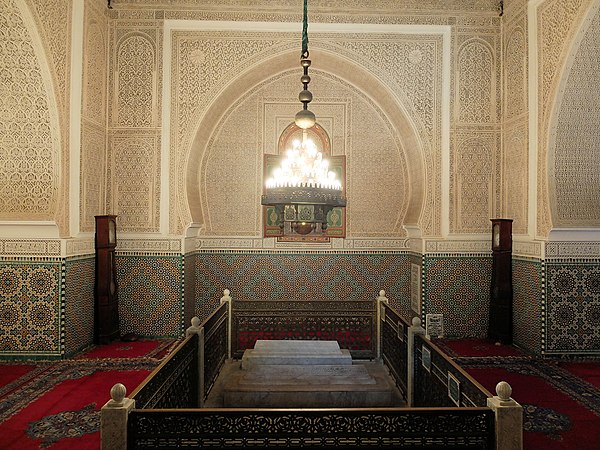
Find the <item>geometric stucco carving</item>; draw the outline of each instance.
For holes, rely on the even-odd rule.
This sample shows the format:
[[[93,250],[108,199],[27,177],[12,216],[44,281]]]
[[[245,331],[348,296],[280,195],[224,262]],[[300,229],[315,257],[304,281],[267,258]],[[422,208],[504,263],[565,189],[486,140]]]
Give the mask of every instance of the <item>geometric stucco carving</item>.
[[[104,14],[104,10],[93,4],[88,4],[85,9],[84,24],[82,91],[82,119],[80,161],[80,210],[79,229],[83,232],[92,232],[95,228],[94,216],[106,213],[106,182],[107,172],[106,167],[107,161],[106,146],[107,140],[106,107],[107,91],[106,87],[107,67],[107,19]]]
[[[528,61],[527,54],[527,41],[525,29],[521,27],[513,27],[505,38],[504,70],[505,74],[504,81],[504,120],[510,120],[523,115],[527,110],[527,65]]]
[[[503,32],[504,61],[503,80],[503,131],[502,154],[502,177],[498,184],[502,195],[502,199],[500,207],[500,216],[513,219],[512,229],[514,234],[527,234],[528,230],[529,192],[529,180],[530,174],[528,138],[528,111],[528,54],[527,25],[527,0],[517,0],[509,3],[505,2]]]
[[[512,230],[514,234],[527,234],[528,228],[528,181],[529,171],[528,148],[528,133],[526,120],[514,123],[505,124],[503,146],[503,195],[502,217],[513,219],[513,225]]]
[[[549,172],[552,207],[554,227],[591,227],[600,225],[600,135],[597,128],[600,123],[600,61],[600,11],[596,8],[595,13],[585,23],[571,50],[557,99],[552,122],[549,146],[550,156]]]
[[[39,44],[38,58],[43,67],[47,83],[46,89],[52,105],[51,110],[54,119],[58,122],[51,131],[56,134],[55,139],[59,146],[56,151],[57,160],[56,201],[52,218],[58,227],[60,234],[64,236],[69,234],[70,187],[68,165],[69,167],[70,133],[70,107],[71,41],[73,0],[25,0],[16,2],[20,5],[28,5],[34,23],[40,39]]]
[[[498,101],[499,67],[499,57],[496,39],[488,37],[484,39],[467,35],[462,37],[457,49],[457,73],[454,103],[456,128],[452,135],[450,166],[450,205],[449,209],[450,231],[454,233],[483,233],[488,231],[490,218],[496,215],[498,204],[498,182],[500,178],[500,142]]]
[[[467,132],[457,132],[454,137],[452,173],[451,174],[451,194],[454,201],[451,203],[452,231],[459,233],[478,233],[487,231],[489,227],[489,221],[495,212],[496,201],[495,197],[497,174],[497,157],[499,145],[499,132],[476,132],[471,130]]]
[[[315,92],[315,108],[329,100],[347,102],[350,121],[361,111],[380,111],[369,120],[380,121],[381,139],[406,160],[398,165],[408,176],[398,178],[403,197],[398,208],[425,235],[440,235],[443,220],[450,220],[450,232],[487,232],[489,216],[499,212],[514,217],[525,230],[528,206],[525,200],[527,167],[521,159],[528,132],[521,119],[527,114],[527,30],[525,1],[507,1],[505,12],[519,10],[507,25],[502,43],[505,55],[504,90],[500,91],[500,31],[496,0],[431,0],[402,4],[390,1],[378,2],[384,14],[377,22],[385,25],[380,31],[368,13],[371,2],[315,2],[312,6],[317,23],[337,28],[336,22],[372,25],[311,32],[311,55],[346,59],[380,84],[370,92],[313,57],[315,72],[345,80],[357,91],[331,95]],[[114,0],[112,11],[85,0],[84,73],[80,194],[80,230],[92,231],[92,215],[105,211],[119,213],[121,229],[149,232],[160,230],[161,138],[169,133],[169,212],[169,231],[178,234],[192,221],[202,223],[208,210],[188,196],[192,184],[198,185],[198,178],[188,177],[190,154],[224,142],[216,129],[224,115],[246,91],[288,70],[297,70],[298,31],[248,31],[243,28],[206,31],[167,29],[171,36],[163,42],[163,20],[181,19],[192,28],[201,26],[184,19],[298,23],[298,14],[291,11],[293,0],[285,0],[274,6],[260,0],[252,6],[238,0],[204,2],[200,9],[195,1]],[[59,108],[59,146],[68,145],[70,2],[64,0],[26,0],[43,41]],[[570,16],[580,14],[591,0],[544,3],[539,7],[541,22],[555,14],[559,22],[577,24]],[[381,230],[378,216],[371,216],[369,227],[357,194],[349,208],[348,232],[365,237],[372,230]],[[344,144],[342,153],[361,161],[364,135],[351,135],[355,125],[340,133],[332,124],[331,133]],[[450,114],[449,192],[444,192],[442,110],[444,94]],[[68,184],[68,173],[55,173],[56,195],[53,217],[66,201],[59,190]],[[170,55],[168,98],[162,99],[163,51]],[[501,186],[500,171],[519,172],[519,182]],[[402,111],[404,122],[393,117],[383,97],[390,97]],[[169,130],[161,130],[162,101],[169,101]],[[150,208],[142,218],[125,209],[139,201]],[[567,42],[569,34],[550,30],[550,42]],[[500,103],[503,109],[504,145],[499,149]],[[143,174],[137,186],[125,181],[130,172]],[[443,200],[449,195],[449,218],[441,217]],[[65,151],[60,152],[55,169],[69,162]],[[416,213],[409,200],[415,195],[422,200]],[[289,65],[268,65],[294,54]],[[256,142],[260,142],[264,124],[259,119]],[[292,103],[297,99],[298,82],[290,90]],[[347,184],[356,191],[360,182],[350,177]],[[420,170],[412,171],[415,147]],[[108,111],[108,131],[102,124],[104,111]],[[101,166],[105,156],[114,162],[108,167]],[[443,91],[443,77],[449,77],[448,91]],[[403,141],[407,127],[413,133],[408,141]],[[206,123],[206,116],[215,113],[217,119]],[[414,26],[410,32],[398,31],[403,26]],[[343,9],[343,14],[332,16],[331,11]],[[227,88],[246,77],[234,90]],[[188,210],[200,211],[198,220]],[[213,127],[201,135],[204,124]],[[465,154],[475,148],[471,161]],[[403,233],[396,226],[389,234]],[[197,162],[207,163],[204,153]],[[453,65],[444,67],[444,57]],[[553,45],[539,44],[548,51]],[[137,163],[127,158],[138,155]],[[213,103],[225,102],[221,109]]]
[[[107,168],[107,190],[106,197],[107,211],[119,215],[119,230],[126,232],[160,232],[161,160],[160,116],[162,79],[161,75],[162,61],[161,45],[162,39],[161,23],[154,21],[126,20],[112,23],[110,29],[109,61],[108,85],[110,94],[108,112],[108,152],[110,164]]]
[[[548,164],[550,156],[548,152],[551,112],[557,97],[562,74],[562,69],[577,30],[581,21],[593,0],[549,0],[540,4],[537,9],[537,47],[538,59],[537,63],[538,77],[538,145],[537,160],[538,164],[537,173],[537,235],[547,236],[552,227],[551,208],[549,194]]]
[[[232,105],[216,128],[202,162],[199,180],[205,223],[204,235],[238,236],[245,235],[260,236],[262,208],[257,208],[262,190],[262,148],[269,148],[283,130],[284,125],[289,125],[301,105],[293,100],[300,84],[297,70],[291,70],[265,81]],[[347,235],[352,236],[375,237],[382,236],[391,237],[405,234],[402,228],[409,190],[408,175],[404,153],[390,123],[372,101],[362,96],[350,85],[330,74],[313,69],[311,87],[316,97],[310,107],[330,136],[344,136],[343,130],[348,130],[347,142],[333,141],[332,154],[347,156],[346,179],[346,195],[353,200],[347,206]],[[262,138],[260,130],[268,130]]]
[[[119,230],[127,232],[158,232],[160,228],[160,211],[159,207],[160,193],[160,136],[158,131],[135,131],[126,130],[121,132],[114,131],[109,134],[109,151],[112,156],[110,169],[112,177],[111,192],[112,211],[119,216]]]
[[[492,49],[488,43],[478,39],[471,39],[460,46],[458,50],[458,59],[457,63],[458,71],[456,107],[458,107],[458,122],[470,124],[495,123],[496,119],[496,86],[495,73],[496,59]]]
[[[188,207],[196,208],[205,214],[208,210],[180,193],[190,193],[189,185],[199,181],[182,178],[190,152],[200,152],[193,167],[187,167],[187,173],[192,175],[199,170],[206,174],[206,167],[195,167],[206,160],[203,154],[210,139],[216,146],[219,142],[204,128],[213,129],[215,125],[201,121],[225,114],[212,96],[241,81],[235,90],[227,91],[225,100],[230,104],[259,83],[279,72],[297,66],[296,47],[296,36],[288,33],[172,31],[171,87],[172,106],[171,123],[171,175],[170,198],[179,210],[179,220],[175,214],[171,215],[171,231],[176,232],[193,218],[185,213]],[[311,41],[314,67],[334,75],[349,79],[340,70],[338,54],[345,54],[354,67],[376,76],[389,90],[383,101],[390,101],[390,94],[396,95],[395,103],[402,102],[405,111],[411,111],[411,122],[407,122],[394,132],[402,139],[406,128],[410,129],[414,140],[416,130],[421,130],[419,139],[408,143],[411,149],[420,153],[413,163],[426,166],[414,172],[411,189],[403,189],[402,184],[397,188],[418,196],[426,190],[428,204],[423,208],[422,201],[415,216],[421,219],[430,234],[439,232],[440,179],[439,174],[440,149],[442,40],[439,35],[404,35],[400,34],[378,35],[347,35],[341,33],[332,35],[325,39],[318,35]],[[360,140],[364,136],[349,129],[351,137],[347,152],[360,161],[360,152],[373,153],[368,141],[362,147]],[[297,96],[298,82],[286,94],[292,103]],[[206,223],[207,217],[195,216],[206,225],[208,233],[212,226]],[[255,183],[249,193],[250,198],[256,195],[258,187]],[[360,212],[357,208],[356,225],[362,221]],[[254,222],[250,228],[256,233],[259,229]],[[359,226],[357,230],[367,232],[367,226]],[[315,100],[325,95],[315,91]],[[346,64],[345,70],[350,73],[353,69]],[[380,161],[382,171],[386,170],[385,163]],[[247,130],[246,136],[250,140],[252,132]],[[348,175],[348,185],[353,182]],[[250,216],[255,217],[260,208]],[[422,176],[428,172],[428,180]],[[247,145],[239,142],[234,145]]]
[[[59,185],[60,149],[56,105],[53,100],[51,83],[43,54],[32,35],[25,18],[13,0],[0,0],[3,48],[0,54],[0,71],[2,79],[0,97],[0,128],[4,130],[0,134],[0,215],[3,219],[38,220],[52,220],[56,211]]]
[[[403,14],[418,12],[430,14],[455,12],[498,12],[498,0],[430,0],[408,1],[399,2],[395,0],[315,0],[310,5],[311,14],[315,14],[334,11],[355,11],[364,16],[371,14],[375,10],[388,13]],[[244,0],[202,0],[202,4],[205,8],[201,12],[217,9],[222,16],[227,8],[233,9],[233,17],[246,13],[246,18],[250,13],[253,17],[261,11],[266,10],[270,13],[289,13],[291,9],[298,8],[297,2],[293,0],[280,0],[274,3],[270,0],[257,0],[251,3]],[[156,8],[165,5],[172,5],[175,11],[179,8],[183,14],[192,6],[198,7],[198,0],[113,0],[112,4],[117,8],[125,6],[152,6]]]
[[[114,77],[114,86],[117,99],[116,106],[113,110],[112,125],[119,127],[149,127],[155,125],[156,101],[155,95],[156,79],[156,66],[155,62],[156,52],[151,37],[145,34],[135,32],[124,36],[116,45],[116,73]]]

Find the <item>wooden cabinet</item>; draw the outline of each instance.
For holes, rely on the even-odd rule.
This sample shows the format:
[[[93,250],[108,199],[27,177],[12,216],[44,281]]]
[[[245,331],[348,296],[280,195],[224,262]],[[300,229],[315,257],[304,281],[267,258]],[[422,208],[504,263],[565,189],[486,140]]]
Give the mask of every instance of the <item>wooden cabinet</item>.
[[[119,327],[118,296],[115,261],[115,250],[117,241],[116,228],[116,216],[112,215],[95,216],[96,222],[95,247],[96,251],[95,286],[95,313],[94,317],[95,327],[95,342],[99,344],[106,344],[120,337]]]

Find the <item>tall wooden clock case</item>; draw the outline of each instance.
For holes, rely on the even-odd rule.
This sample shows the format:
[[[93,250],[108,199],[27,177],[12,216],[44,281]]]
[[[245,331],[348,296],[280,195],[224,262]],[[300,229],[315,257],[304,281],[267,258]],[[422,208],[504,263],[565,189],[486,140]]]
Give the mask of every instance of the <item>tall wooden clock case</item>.
[[[488,338],[504,344],[512,344],[513,322],[513,296],[512,273],[512,219],[491,219],[492,225],[492,276],[490,290],[490,306]]]
[[[96,222],[95,247],[96,251],[95,288],[95,313],[94,317],[95,327],[95,342],[99,344],[106,344],[120,337],[119,327],[118,296],[115,261],[115,250],[117,242],[116,215],[101,215],[95,216]]]

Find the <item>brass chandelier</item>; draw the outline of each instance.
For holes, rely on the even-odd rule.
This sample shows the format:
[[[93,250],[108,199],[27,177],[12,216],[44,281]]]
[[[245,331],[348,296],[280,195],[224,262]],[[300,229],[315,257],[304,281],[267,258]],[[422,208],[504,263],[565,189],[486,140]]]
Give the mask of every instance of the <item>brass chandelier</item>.
[[[316,125],[316,115],[307,108],[314,97],[308,88],[311,79],[308,72],[311,62],[308,49],[308,25],[307,0],[304,0],[302,47],[300,62],[303,72],[301,79],[303,88],[298,97],[303,107],[295,116],[295,125],[302,130],[302,139],[294,142],[292,148],[288,149],[279,166],[272,171],[270,177],[266,180],[261,201],[262,205],[274,207],[279,217],[283,218],[279,226],[283,228],[286,222],[290,224],[292,230],[300,234],[307,234],[314,230],[321,233],[327,230],[327,216],[333,208],[347,206],[341,181],[337,179],[336,173],[330,169],[328,162],[308,135],[308,130]]]

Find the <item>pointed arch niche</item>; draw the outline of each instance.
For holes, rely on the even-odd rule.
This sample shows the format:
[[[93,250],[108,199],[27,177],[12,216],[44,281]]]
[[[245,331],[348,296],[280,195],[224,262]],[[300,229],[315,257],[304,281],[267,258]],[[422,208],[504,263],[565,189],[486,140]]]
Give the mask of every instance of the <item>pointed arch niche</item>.
[[[600,60],[598,56],[600,37],[600,6],[596,5],[591,9],[576,38],[565,66],[552,115],[549,144],[548,168],[549,193],[554,235],[561,229],[565,230],[574,229],[582,231],[594,229],[597,235],[600,220],[600,159],[597,152],[600,147],[600,136],[598,132],[600,94],[597,87],[600,80]]]
[[[311,105],[319,122],[332,138],[332,155],[347,156],[348,237],[382,237],[405,236],[404,224],[418,227],[418,221],[422,214],[426,192],[423,146],[413,121],[392,91],[363,67],[345,57],[315,47],[310,52],[313,65],[311,88],[315,99]],[[275,153],[280,133],[291,121],[301,105],[297,99],[300,72],[297,51],[285,51],[259,61],[227,85],[207,109],[197,127],[186,164],[184,192],[193,222],[202,224],[206,235],[260,237],[262,233],[260,199],[262,188],[262,153]],[[389,224],[387,229],[378,229],[378,222]]]

